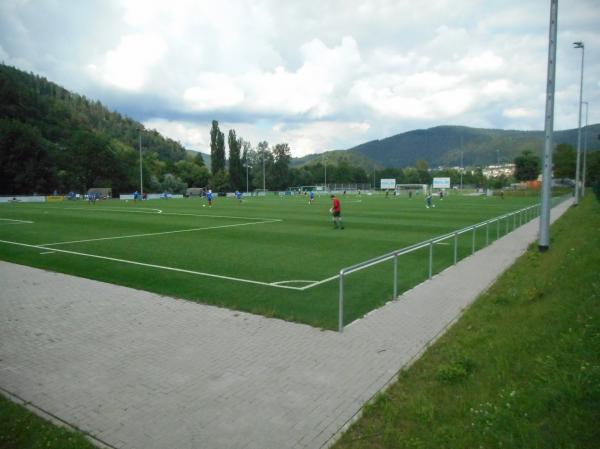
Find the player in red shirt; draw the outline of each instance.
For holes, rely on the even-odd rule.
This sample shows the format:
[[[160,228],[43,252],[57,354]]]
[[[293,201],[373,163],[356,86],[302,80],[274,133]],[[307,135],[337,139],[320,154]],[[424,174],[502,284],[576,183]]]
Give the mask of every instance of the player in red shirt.
[[[331,195],[332,202],[332,206],[330,210],[332,214],[333,219],[334,229],[341,228],[339,229],[344,229],[344,227],[342,223],[341,214],[341,205],[340,201],[335,195]]]

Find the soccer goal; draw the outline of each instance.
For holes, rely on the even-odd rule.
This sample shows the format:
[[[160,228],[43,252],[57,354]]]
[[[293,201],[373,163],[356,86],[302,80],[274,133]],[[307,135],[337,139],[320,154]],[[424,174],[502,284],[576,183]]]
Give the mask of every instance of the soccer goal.
[[[413,194],[421,194],[425,195],[427,192],[427,184],[396,184],[396,193],[399,195],[409,196]]]

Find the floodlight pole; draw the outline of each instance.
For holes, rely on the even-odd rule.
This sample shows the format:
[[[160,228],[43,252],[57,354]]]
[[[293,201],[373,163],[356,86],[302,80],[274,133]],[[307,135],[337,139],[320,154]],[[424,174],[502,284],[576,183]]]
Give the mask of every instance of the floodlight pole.
[[[143,174],[142,157],[142,153],[141,136],[141,132],[139,135],[139,147],[140,167],[140,192],[143,197]]]
[[[325,155],[323,154],[324,173],[324,188],[326,192],[327,190],[327,168]]]
[[[581,133],[582,99],[583,80],[584,62],[584,53],[585,47],[583,42],[574,42],[574,48],[582,48],[581,67],[580,92],[579,105],[578,137],[577,152],[576,164],[575,189],[575,195],[574,206],[578,205],[579,201],[580,193],[580,189],[579,185],[580,181],[580,165],[581,143]]]
[[[547,86],[545,116],[545,133],[543,163],[543,177],[542,181],[539,236],[539,251],[543,252],[549,249],[549,244],[550,238],[549,233],[551,198],[552,171],[553,131],[556,60],[557,28],[557,20],[558,0],[551,0],[550,16],[549,37],[548,62],[547,69]]]
[[[265,167],[265,153],[266,149],[264,148],[263,147],[262,158],[263,177],[263,191],[266,195],[266,184]]]
[[[461,159],[460,178],[460,189],[462,193],[463,187],[463,152],[461,149]],[[461,147],[462,145],[462,138],[461,140]]]
[[[376,190],[376,180],[375,182],[376,170],[375,166],[374,164],[373,171],[373,190]]]
[[[246,164],[245,162],[246,168],[246,181],[247,186],[246,193],[249,193],[249,173],[248,168],[249,168],[247,160],[246,159]]]
[[[589,103],[586,101],[582,103],[586,105],[585,125],[584,130],[584,138],[583,157],[582,180],[582,197],[586,196],[585,195],[586,175],[586,169],[587,149],[587,145],[588,123],[588,117]]]

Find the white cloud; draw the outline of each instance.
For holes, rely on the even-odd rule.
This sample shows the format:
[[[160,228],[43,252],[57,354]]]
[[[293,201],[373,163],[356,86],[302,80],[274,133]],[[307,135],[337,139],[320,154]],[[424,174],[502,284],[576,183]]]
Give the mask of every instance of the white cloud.
[[[262,126],[259,131],[255,126],[239,122],[220,122],[219,127],[226,135],[230,129],[235,129],[237,136],[251,143],[254,147],[261,141],[266,140],[272,146],[278,143],[288,143],[295,157],[327,150],[349,147],[358,139],[364,139],[370,129],[370,125],[365,122],[346,122],[319,121],[289,126],[285,123],[274,123],[269,126]],[[180,142],[186,147],[197,151],[210,152],[210,124],[200,125],[191,122],[170,120],[157,118],[148,120],[144,124],[147,128],[156,130],[172,139]],[[337,146],[341,139],[343,146]]]
[[[182,97],[192,110],[201,111],[207,111],[236,106],[244,100],[244,91],[236,85],[235,79],[225,74],[211,73],[207,73],[200,76],[196,85],[185,90]]]
[[[352,146],[369,140],[412,129],[445,124],[540,129],[544,126],[539,112],[544,107],[549,9],[547,3],[507,0],[501,4],[476,0],[431,0],[424,8],[409,0],[349,0],[342,2],[307,0],[300,2],[233,0],[217,3],[207,0],[123,0],[70,2],[68,8],[54,0],[3,0],[0,4],[0,58],[23,69],[37,73],[104,103],[114,99],[136,118],[156,117],[160,126],[187,145],[203,146],[206,141],[195,136],[184,121],[179,129],[168,120],[176,111],[208,129],[212,118],[228,124],[252,140],[289,141],[294,153]],[[576,0],[559,12],[555,128],[576,127],[580,51],[572,50],[571,41],[586,41],[585,97],[591,106],[600,102],[600,83],[592,76],[600,70],[600,12],[592,0]],[[600,122],[600,108],[590,107],[590,123]],[[371,124],[365,129],[353,130],[350,124]]]
[[[529,118],[538,116],[539,112],[535,110],[519,107],[515,108],[511,108],[503,110],[503,116],[510,118]]]
[[[151,75],[150,71],[161,61],[167,49],[167,45],[161,37],[154,34],[147,33],[145,34],[135,34],[127,35],[122,37],[117,48],[111,50],[106,53],[104,63],[100,70],[102,79],[106,82],[114,85],[120,88],[130,90],[139,90],[144,86],[146,81]]]

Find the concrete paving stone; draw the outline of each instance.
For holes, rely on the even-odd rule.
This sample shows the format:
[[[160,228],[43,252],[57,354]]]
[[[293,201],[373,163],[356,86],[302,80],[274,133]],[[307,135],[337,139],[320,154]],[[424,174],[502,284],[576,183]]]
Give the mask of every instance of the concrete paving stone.
[[[344,334],[215,307],[0,261],[0,387],[115,447],[154,449],[252,449],[319,448],[329,445],[342,427],[409,362],[416,357],[458,317],[536,238],[538,224],[536,219],[407,292],[390,303],[345,327]],[[553,220],[570,206],[565,202],[553,209]]]

